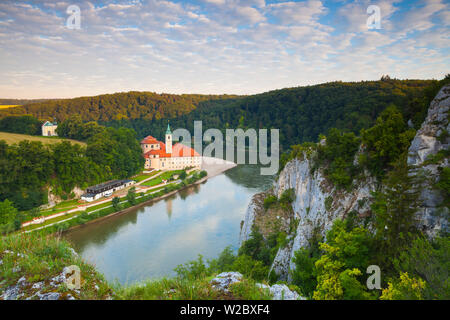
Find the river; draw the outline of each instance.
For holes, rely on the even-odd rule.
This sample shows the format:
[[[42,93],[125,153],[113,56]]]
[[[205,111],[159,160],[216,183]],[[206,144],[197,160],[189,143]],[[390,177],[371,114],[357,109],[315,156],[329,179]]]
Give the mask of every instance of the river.
[[[122,284],[129,284],[148,279],[154,279],[172,276],[176,273],[172,270],[178,265],[197,258],[198,254],[202,254],[205,259],[215,258],[229,244],[237,251],[240,228],[240,223],[244,218],[246,209],[252,195],[271,187],[273,176],[261,176],[259,167],[255,165],[239,165],[234,168],[199,185],[192,186],[170,197],[140,208],[123,215],[114,217],[73,230],[66,235],[76,251],[87,261],[95,265],[108,281],[117,281]]]

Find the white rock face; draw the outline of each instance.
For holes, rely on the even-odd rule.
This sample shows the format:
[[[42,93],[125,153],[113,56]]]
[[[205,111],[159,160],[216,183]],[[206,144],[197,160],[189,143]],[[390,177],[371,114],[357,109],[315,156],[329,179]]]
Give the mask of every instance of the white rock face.
[[[361,213],[369,211],[368,200],[370,196],[370,192],[374,190],[374,182],[370,177],[347,194],[347,192],[338,191],[327,183],[320,170],[317,170],[311,175],[311,162],[305,157],[304,161],[296,159],[288,163],[284,169],[280,174],[279,178],[274,187],[275,194],[279,196],[286,190],[292,188],[295,190],[296,198],[292,204],[296,219],[299,219],[299,224],[297,228],[295,236],[289,245],[285,248],[280,249],[274,261],[272,268],[283,279],[291,280],[287,271],[295,268],[292,260],[294,252],[309,245],[308,241],[316,230],[324,236],[332,225],[334,220],[345,218],[350,211],[355,210]],[[331,208],[326,208],[325,202],[327,198],[332,199],[332,203]]]
[[[425,120],[416,134],[408,151],[408,164],[414,166],[410,173],[414,175],[417,170],[426,170],[428,179],[430,177],[430,184],[422,190],[420,197],[422,202],[418,215],[422,225],[422,229],[431,237],[435,236],[442,230],[448,230],[448,221],[449,209],[440,205],[443,199],[440,193],[432,187],[439,180],[439,168],[448,167],[450,159],[446,158],[439,162],[434,164],[423,165],[426,159],[440,151],[449,149],[450,139],[439,139],[442,133],[450,133],[450,124],[448,120],[448,114],[450,107],[450,84],[442,88],[431,103]]]
[[[243,224],[241,228],[239,240],[239,246],[241,246],[243,242],[249,239],[251,231],[251,228],[254,222],[256,212],[261,205],[260,201],[259,201],[261,197],[264,197],[264,194],[260,193],[253,196],[247,209]]]
[[[256,286],[264,289],[268,289],[272,295],[274,300],[306,300],[302,297],[296,292],[291,290],[284,284],[277,284],[270,286],[263,284],[257,283]],[[228,293],[231,285],[239,282],[243,280],[243,275],[238,272],[223,272],[215,277],[210,282],[215,289]]]
[[[241,281],[243,277],[239,272],[224,272],[214,277],[216,278],[212,279],[210,283],[212,284],[213,288],[224,292],[228,292],[229,290],[229,286],[233,284]]]
[[[374,190],[374,181],[369,177],[349,193],[338,191],[327,182],[319,169],[311,175],[311,162],[305,156],[304,160],[295,159],[286,164],[274,186],[274,193],[279,197],[285,190],[293,188],[297,197],[292,204],[295,217],[299,222],[296,233],[291,235],[287,245],[278,251],[271,268],[282,280],[290,280],[289,269],[295,268],[292,260],[294,252],[309,245],[308,241],[316,229],[324,236],[326,231],[330,229],[334,220],[338,218],[345,218],[348,213],[353,210],[363,213],[369,211],[369,202],[370,192]],[[256,216],[263,209],[262,205],[265,193],[254,195],[247,210],[240,237],[240,243],[248,239]],[[329,197],[331,201],[331,207],[327,209],[324,202]]]
[[[257,286],[264,289],[268,289],[270,293],[271,293],[273,297],[272,300],[306,300],[305,298],[300,296],[297,292],[290,290],[288,286],[284,284],[277,284],[270,286],[263,284],[259,284],[258,282]]]

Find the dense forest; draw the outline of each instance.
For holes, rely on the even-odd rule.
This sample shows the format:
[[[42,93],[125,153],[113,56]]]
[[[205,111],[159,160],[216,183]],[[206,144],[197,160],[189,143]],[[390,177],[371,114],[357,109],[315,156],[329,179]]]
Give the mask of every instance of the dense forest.
[[[43,132],[41,130],[42,122],[36,118],[30,115],[24,115],[22,116],[7,116],[0,119],[0,131],[3,132],[17,133],[22,134],[35,135],[39,135]]]
[[[33,103],[39,103],[50,100],[51,99],[0,99],[0,105],[23,105]]]
[[[203,129],[216,128],[223,130],[227,128],[279,128],[282,147],[286,150],[291,145],[309,141],[317,141],[319,134],[323,134],[333,127],[346,130],[358,134],[361,129],[370,127],[378,116],[388,105],[393,104],[397,106],[406,120],[410,120],[417,128],[425,115],[427,106],[420,100],[424,89],[438,82],[431,80],[398,80],[385,77],[381,80],[351,83],[335,82],[318,85],[277,90],[250,96],[229,96],[175,95],[140,92],[117,93],[92,97],[47,101],[4,110],[0,110],[0,117],[29,114],[41,120],[50,120],[55,117],[60,123],[74,115],[79,115],[84,122],[95,121],[105,126],[134,128],[139,139],[149,134],[162,138],[169,118],[172,128],[186,128],[192,132],[194,120],[203,120]]]
[[[203,101],[225,100],[235,97],[225,95],[221,96],[217,95],[188,95],[158,94],[150,92],[128,92],[122,93],[108,94],[90,97],[82,97],[71,99],[51,100],[39,103],[33,103],[13,108],[0,111],[0,117],[8,115],[28,114],[32,115],[41,120],[51,120],[55,118],[60,122],[66,120],[72,115],[78,114],[81,115],[83,121],[92,121],[105,122],[126,119],[132,120],[137,119],[157,120],[165,118],[174,118],[190,112],[195,109]]]

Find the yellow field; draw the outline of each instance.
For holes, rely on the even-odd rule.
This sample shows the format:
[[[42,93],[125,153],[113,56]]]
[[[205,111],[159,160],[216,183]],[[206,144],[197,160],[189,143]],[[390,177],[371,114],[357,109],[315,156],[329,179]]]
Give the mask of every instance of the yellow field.
[[[61,138],[52,137],[36,136],[35,136],[20,134],[1,132],[0,133],[0,140],[5,140],[8,144],[12,144],[17,143],[23,140],[37,141],[41,141],[44,144],[53,144],[58,143],[62,141],[68,141],[85,146],[86,144],[82,142],[74,140]]]
[[[0,109],[4,109],[16,107],[19,105],[0,105]]]

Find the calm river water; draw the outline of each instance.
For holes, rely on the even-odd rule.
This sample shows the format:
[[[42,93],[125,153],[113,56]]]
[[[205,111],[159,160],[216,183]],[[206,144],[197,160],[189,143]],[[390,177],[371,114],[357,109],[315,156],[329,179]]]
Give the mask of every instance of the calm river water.
[[[199,185],[188,188],[171,197],[117,217],[112,217],[101,222],[82,227],[67,234],[66,238],[72,243],[74,248],[86,260],[90,262],[111,281],[116,280],[123,284],[132,283],[143,280],[175,275],[173,269],[178,265],[197,258],[198,254],[202,254],[206,259],[215,258],[228,244],[237,250],[241,221],[244,217],[246,209],[252,195],[268,188],[272,183],[272,176],[260,176],[260,168],[255,165],[240,165]]]

